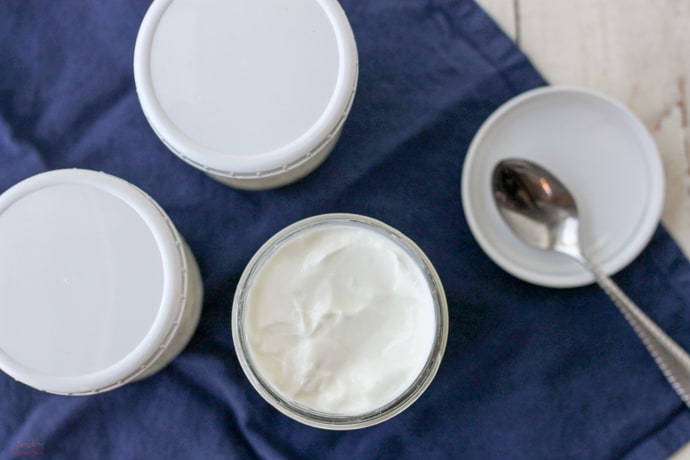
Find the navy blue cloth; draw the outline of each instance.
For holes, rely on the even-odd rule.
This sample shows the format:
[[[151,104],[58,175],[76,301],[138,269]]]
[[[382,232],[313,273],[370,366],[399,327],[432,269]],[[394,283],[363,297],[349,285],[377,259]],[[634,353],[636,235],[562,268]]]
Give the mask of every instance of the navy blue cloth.
[[[339,144],[322,167],[300,182],[274,191],[246,192],[224,187],[167,152],[145,121],[136,97],[132,72],[132,56],[136,33],[150,0],[5,0],[0,3],[0,191],[33,174],[52,169],[75,167],[102,170],[137,184],[162,205],[191,246],[204,277],[205,301],[200,326],[186,350],[163,371],[147,379],[98,396],[66,397],[42,393],[0,374],[0,458],[26,458],[32,445],[50,459],[490,459],[663,459],[690,439],[690,415],[611,302],[594,286],[561,290],[532,286],[508,275],[486,257],[470,233],[461,209],[460,180],[463,160],[470,141],[484,119],[503,102],[524,91],[545,84],[526,58],[473,1],[465,0],[342,0],[357,39],[361,64],[357,96]],[[275,232],[298,219],[326,212],[354,212],[381,219],[414,239],[435,264],[445,286],[450,312],[450,336],[444,360],[428,391],[406,411],[386,423],[362,430],[334,432],[310,428],[286,418],[263,401],[243,375],[234,354],[230,330],[232,298],[240,273],[256,249]],[[690,266],[661,226],[646,250],[615,278],[626,291],[685,348],[690,348]]]

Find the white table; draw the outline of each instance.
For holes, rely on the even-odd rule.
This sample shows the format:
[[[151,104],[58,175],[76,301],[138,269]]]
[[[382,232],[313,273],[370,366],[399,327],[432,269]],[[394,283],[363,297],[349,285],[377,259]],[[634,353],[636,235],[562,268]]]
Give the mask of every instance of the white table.
[[[662,160],[666,177],[665,204],[661,220],[686,254],[690,254],[690,0],[476,0],[516,42],[550,84],[582,86],[603,92],[625,104],[642,120],[656,141]],[[690,459],[690,444],[673,459]]]

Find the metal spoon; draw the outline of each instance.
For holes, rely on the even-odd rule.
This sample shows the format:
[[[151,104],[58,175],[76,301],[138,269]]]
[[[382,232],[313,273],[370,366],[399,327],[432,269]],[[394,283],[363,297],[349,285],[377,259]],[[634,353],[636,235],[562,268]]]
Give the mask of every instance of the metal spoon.
[[[492,188],[495,201],[502,217],[515,234],[528,244],[539,249],[555,251],[567,255],[580,263],[593,274],[597,283],[610,297],[641,340],[670,384],[686,405],[690,408],[690,356],[635,305],[608,276],[588,260],[581,249],[579,237],[579,219],[575,200],[566,187],[555,177],[543,168],[529,161],[518,159],[507,159],[498,163],[493,172]]]

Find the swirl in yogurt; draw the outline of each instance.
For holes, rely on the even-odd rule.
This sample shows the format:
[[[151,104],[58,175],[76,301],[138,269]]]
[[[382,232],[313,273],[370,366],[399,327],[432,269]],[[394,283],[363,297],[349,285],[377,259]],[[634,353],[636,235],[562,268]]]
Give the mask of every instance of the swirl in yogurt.
[[[412,257],[393,241],[376,231],[344,224],[330,224],[313,227],[291,237],[270,255],[256,274],[247,297],[245,325],[251,359],[262,378],[285,399],[319,412],[342,415],[357,415],[382,407],[403,393],[421,373],[432,350],[436,325],[433,297],[424,273]]]

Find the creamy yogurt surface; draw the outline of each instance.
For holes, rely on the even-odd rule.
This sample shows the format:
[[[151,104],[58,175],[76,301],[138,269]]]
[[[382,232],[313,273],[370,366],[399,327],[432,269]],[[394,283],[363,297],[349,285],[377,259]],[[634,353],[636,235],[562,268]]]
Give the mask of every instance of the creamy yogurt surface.
[[[342,415],[357,415],[382,407],[403,393],[423,370],[434,344],[436,321],[433,296],[424,273],[412,257],[397,244],[376,231],[342,223],[329,223],[308,228],[291,237],[272,253],[256,273],[246,299],[244,325],[250,357],[259,375],[285,399],[320,412]]]

